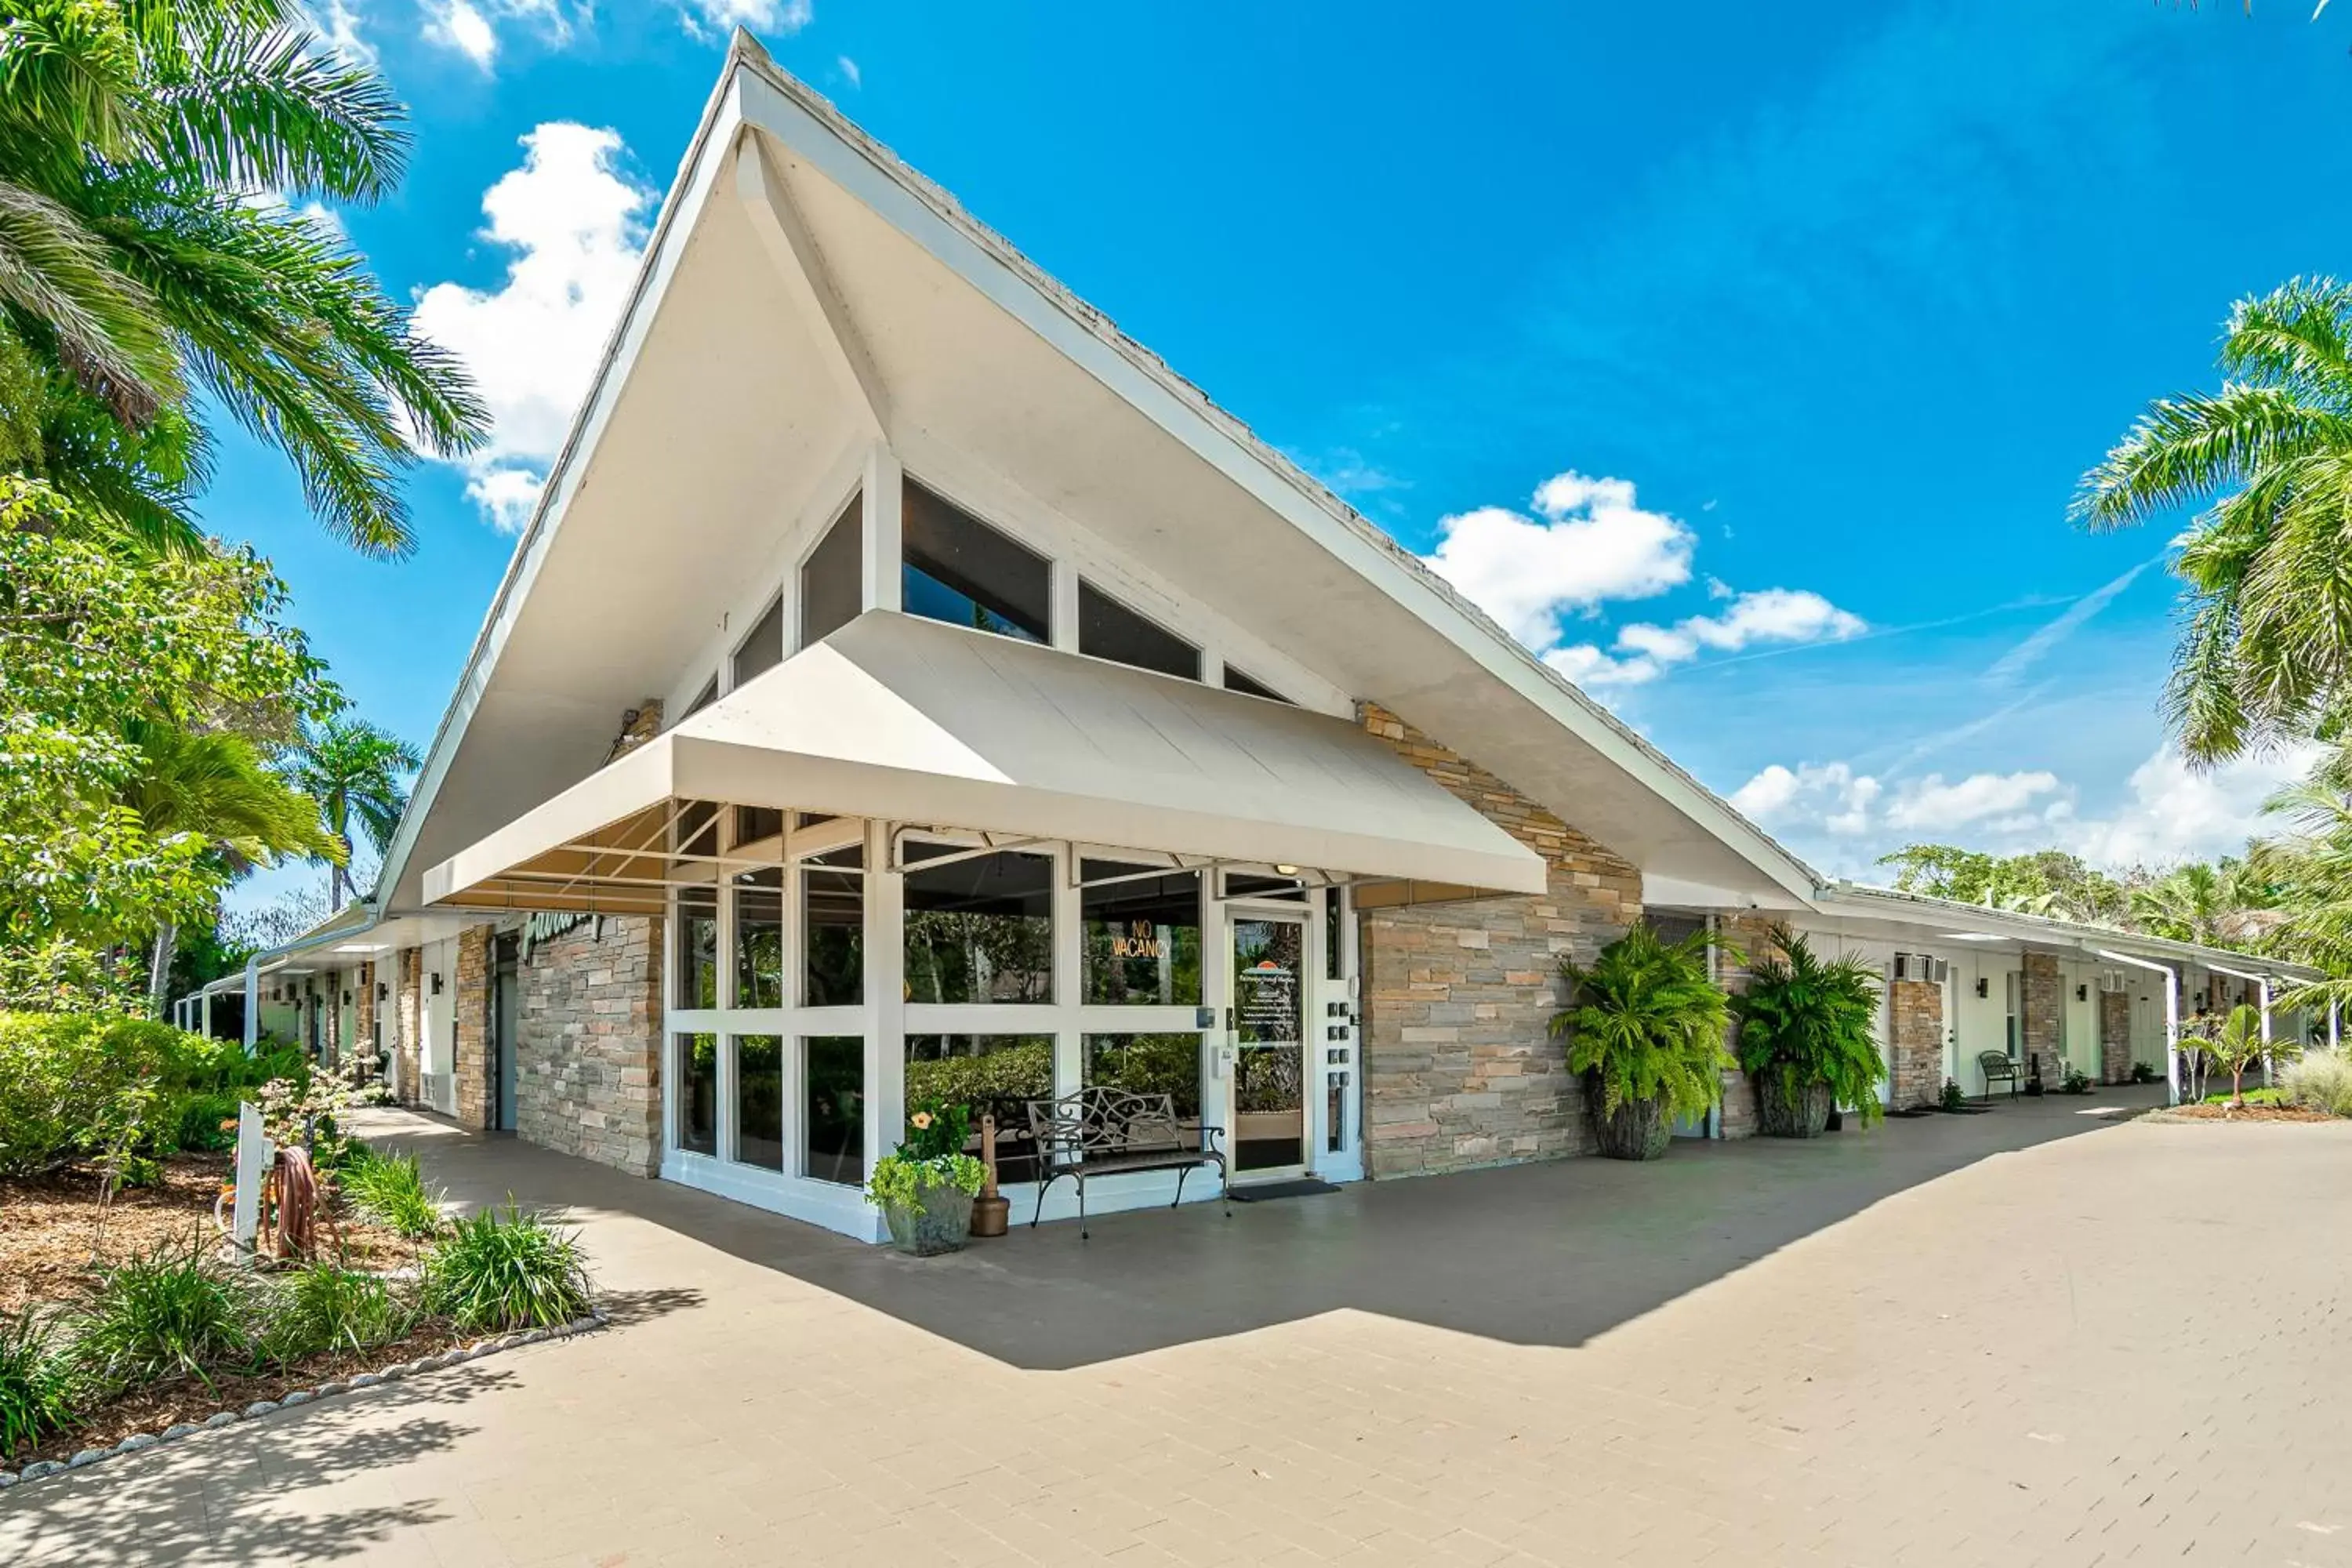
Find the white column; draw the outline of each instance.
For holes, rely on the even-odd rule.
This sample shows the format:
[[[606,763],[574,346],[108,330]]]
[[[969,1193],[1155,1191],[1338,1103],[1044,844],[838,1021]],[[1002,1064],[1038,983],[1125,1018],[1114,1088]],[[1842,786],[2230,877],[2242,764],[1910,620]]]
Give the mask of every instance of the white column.
[[[199,1028],[204,1037],[210,1038],[212,1035],[211,994],[208,989],[199,994],[197,1001]]]
[[[1076,885],[1083,863],[1076,845],[1066,843],[1055,846],[1055,871],[1053,887],[1053,997],[1067,1019],[1083,1002],[1083,896]],[[1064,1028],[1055,1037],[1053,1094],[1057,1097],[1077,1091],[1084,1084],[1083,1034],[1075,1028]],[[1059,638],[1061,608],[1057,599],[1055,633]]]
[[[890,824],[871,820],[866,824],[864,963],[866,1005],[864,1146],[869,1176],[874,1162],[896,1148],[904,1128],[904,1027],[903,879],[890,868]]]
[[[254,1055],[257,1044],[259,1018],[258,956],[248,960],[244,974],[244,1009],[242,1027],[243,1045],[248,1057]]]
[[[2258,980],[2261,1036],[2263,1043],[2263,1068],[2264,1087],[2272,1087],[2273,1082],[2272,996],[2272,990],[2270,979],[2266,976]]]
[[[1066,558],[1056,557],[1052,563],[1051,645],[1063,650],[1076,651],[1079,647],[1079,575],[1076,564]]]
[[[2168,1104],[2176,1106],[2180,1103],[2181,1092],[2179,1050],[2179,975],[2168,965],[2164,970],[2166,1017],[2166,1049],[2168,1092]]]
[[[863,531],[862,606],[866,609],[899,610],[901,606],[902,531],[901,527],[903,471],[896,456],[886,445],[877,443],[868,453],[862,489]]]

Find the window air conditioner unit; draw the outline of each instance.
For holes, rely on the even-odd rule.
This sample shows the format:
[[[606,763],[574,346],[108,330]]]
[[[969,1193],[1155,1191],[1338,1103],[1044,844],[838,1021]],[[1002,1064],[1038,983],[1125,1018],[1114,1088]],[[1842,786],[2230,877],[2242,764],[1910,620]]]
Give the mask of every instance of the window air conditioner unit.
[[[1948,964],[1928,954],[1896,952],[1894,956],[1892,979],[1939,984],[1944,983],[1948,973]]]

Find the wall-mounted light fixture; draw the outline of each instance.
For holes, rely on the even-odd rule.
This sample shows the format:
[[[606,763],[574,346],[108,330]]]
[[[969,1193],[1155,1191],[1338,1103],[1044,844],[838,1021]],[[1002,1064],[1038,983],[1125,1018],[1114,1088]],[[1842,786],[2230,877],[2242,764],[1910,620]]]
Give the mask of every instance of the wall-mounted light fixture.
[[[442,994],[444,986],[442,974],[438,972],[432,972],[430,979],[430,985],[431,993],[436,995]]]
[[[1980,975],[1975,982],[1975,994],[1979,999],[1989,997],[1989,979]]]
[[[341,1002],[343,1005],[350,1005],[353,1000],[352,991],[346,987],[341,994]]]
[[[376,997],[379,1002],[387,1000],[389,996],[389,987],[386,983],[380,981],[376,984]]]
[[[2077,990],[2077,1002],[2087,1001],[2088,995],[2088,988],[2086,984],[2078,984]]]

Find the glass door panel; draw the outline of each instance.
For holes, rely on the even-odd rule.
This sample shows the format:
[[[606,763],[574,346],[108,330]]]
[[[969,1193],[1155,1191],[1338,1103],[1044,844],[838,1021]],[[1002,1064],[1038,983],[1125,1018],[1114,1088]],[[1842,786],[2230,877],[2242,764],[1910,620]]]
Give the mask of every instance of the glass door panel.
[[[1236,1173],[1302,1166],[1306,1161],[1302,974],[1305,925],[1298,918],[1234,917],[1232,921],[1234,1047],[1231,1149]]]

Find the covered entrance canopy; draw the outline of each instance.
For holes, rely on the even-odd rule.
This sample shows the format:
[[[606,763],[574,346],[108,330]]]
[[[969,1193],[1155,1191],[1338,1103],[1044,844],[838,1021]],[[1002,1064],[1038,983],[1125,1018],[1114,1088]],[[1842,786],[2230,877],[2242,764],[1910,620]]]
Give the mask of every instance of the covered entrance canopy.
[[[717,847],[678,828],[688,802],[799,811],[1133,849],[1317,873],[1328,879],[1415,879],[1516,894],[1545,890],[1543,860],[1354,724],[1289,706],[1019,641],[885,611],[871,611],[426,872],[425,898],[443,907],[660,914],[670,885],[711,879]]]

